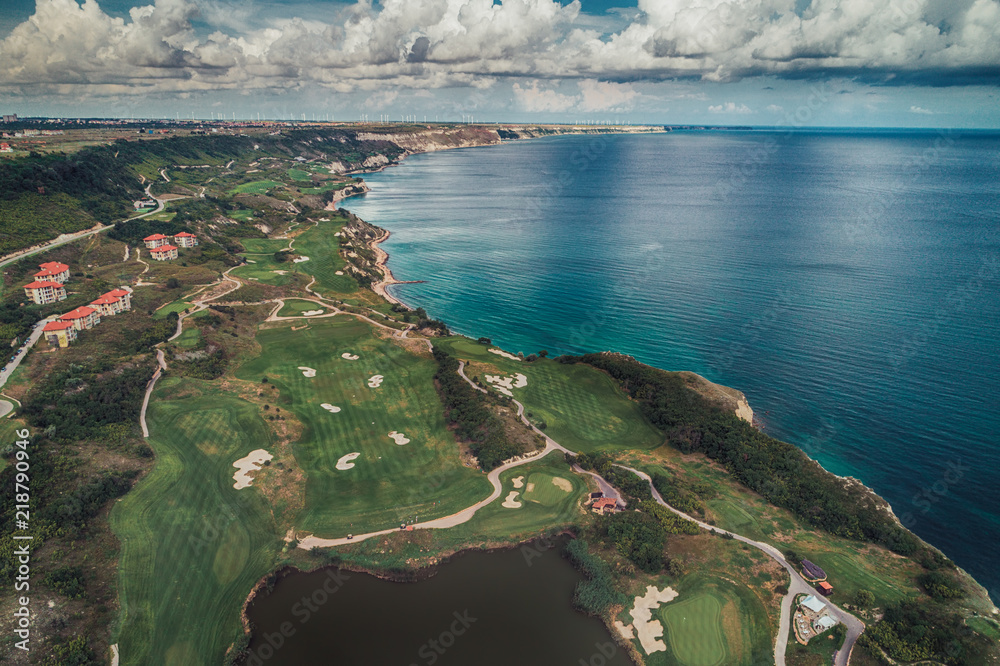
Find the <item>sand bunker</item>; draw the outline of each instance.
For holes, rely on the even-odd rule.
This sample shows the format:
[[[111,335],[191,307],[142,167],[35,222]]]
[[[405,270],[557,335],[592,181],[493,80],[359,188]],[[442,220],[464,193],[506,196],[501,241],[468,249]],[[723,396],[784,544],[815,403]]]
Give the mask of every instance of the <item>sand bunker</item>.
[[[235,480],[234,488],[241,489],[250,486],[253,480],[249,475],[250,472],[259,470],[264,462],[272,459],[274,457],[264,449],[258,449],[250,453],[246,456],[234,462],[233,465],[238,470],[233,476]]]
[[[328,403],[321,403],[321,407],[331,413],[337,413],[341,411],[341,408]]]
[[[385,378],[381,375],[374,375],[368,380],[367,385],[371,388],[378,388]]]
[[[309,257],[307,256],[301,256],[294,259],[293,258],[293,263],[301,263],[309,261]]]
[[[512,479],[513,487],[516,488],[522,488],[524,484],[524,476],[520,476]]]
[[[394,431],[388,433],[388,437],[393,439],[397,445],[401,446],[409,443],[411,441],[402,433]]]
[[[311,378],[316,376],[317,372],[316,370],[308,367],[303,366],[299,366],[298,369],[302,371],[302,374],[306,377]]]
[[[488,349],[489,352],[512,360],[518,361],[522,360],[519,357],[503,351],[498,349]]]
[[[246,260],[246,263],[254,264],[257,263],[256,261],[252,260]]]
[[[559,477],[553,477],[552,482],[556,487],[565,492],[572,492],[573,487],[571,482],[566,479]]]
[[[530,482],[529,482],[526,487],[525,492],[528,493],[532,492],[534,490],[535,484]]]
[[[342,271],[337,271],[336,270],[335,275],[340,276],[344,275],[344,272]]]
[[[660,638],[663,634],[663,627],[660,621],[651,619],[652,613],[661,603],[668,603],[677,597],[678,593],[670,587],[664,588],[661,592],[654,586],[647,586],[646,596],[636,597],[631,611],[634,629],[644,651],[648,654],[659,651],[666,651],[666,645]]]
[[[516,491],[511,491],[506,498],[502,504],[503,507],[513,509],[522,507],[522,502],[516,501],[516,497],[520,494]]]
[[[356,452],[352,452],[340,458],[336,464],[336,469],[343,471],[355,467],[355,463],[349,462],[360,456],[360,453]]]
[[[522,388],[527,386],[527,376],[516,372],[514,375],[504,377],[492,375],[484,375],[487,382],[493,385],[497,390],[506,395],[513,396],[511,390],[515,388]]]
[[[634,638],[634,633],[632,625],[625,625],[620,621],[616,620],[613,624],[614,627],[623,638],[630,640]]]
[[[324,313],[324,310],[320,309],[316,309],[314,310],[310,310],[302,312],[303,317],[304,316],[312,316],[319,315]]]
[[[280,275],[285,275],[289,272],[285,270],[274,270],[271,272]]]
[[[346,352],[341,355],[341,357],[347,360],[352,360],[350,361],[358,360],[359,356],[358,355],[354,355],[348,352]]]

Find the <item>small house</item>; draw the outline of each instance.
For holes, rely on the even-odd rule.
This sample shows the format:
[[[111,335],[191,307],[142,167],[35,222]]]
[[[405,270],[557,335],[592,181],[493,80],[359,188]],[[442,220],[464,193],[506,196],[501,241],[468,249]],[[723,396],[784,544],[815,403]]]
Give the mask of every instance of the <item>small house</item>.
[[[81,306],[59,317],[59,321],[71,323],[78,331],[92,328],[100,323],[100,315],[97,309],[87,306]]]
[[[174,235],[174,241],[177,246],[188,248],[197,246],[199,244],[197,237],[193,234],[186,232],[182,232]]]
[[[41,270],[35,273],[33,277],[37,280],[55,282],[62,284],[68,282],[70,275],[69,266],[58,262],[47,262],[39,265]]]
[[[138,211],[139,210],[154,208],[156,208],[157,204],[156,200],[148,199],[143,200],[138,200],[134,202],[134,209]]]
[[[0,143],[0,153],[12,153],[13,149],[11,147],[8,143]]]
[[[60,321],[54,321],[46,324],[43,330],[43,335],[50,346],[57,347],[66,347],[77,338],[77,330],[72,323]]]
[[[24,286],[26,296],[36,304],[48,304],[67,299],[66,289],[59,282],[37,280]]]
[[[822,633],[832,628],[838,624],[837,620],[836,620],[829,615],[824,614],[818,618],[812,625],[817,633]]]
[[[162,234],[154,234],[144,238],[143,241],[146,247],[150,249],[158,248],[168,244],[169,237]]]
[[[803,608],[808,610],[815,614],[818,614],[822,612],[826,609],[826,604],[821,601],[814,595],[808,595],[798,604]]]
[[[617,508],[617,500],[613,498],[601,498],[594,501],[591,508],[594,513],[603,514],[613,513]]]
[[[824,596],[830,596],[833,592],[833,587],[827,582],[819,582],[816,589]]]
[[[178,258],[178,247],[171,245],[162,245],[150,250],[150,254],[153,259],[160,261],[173,260]]]

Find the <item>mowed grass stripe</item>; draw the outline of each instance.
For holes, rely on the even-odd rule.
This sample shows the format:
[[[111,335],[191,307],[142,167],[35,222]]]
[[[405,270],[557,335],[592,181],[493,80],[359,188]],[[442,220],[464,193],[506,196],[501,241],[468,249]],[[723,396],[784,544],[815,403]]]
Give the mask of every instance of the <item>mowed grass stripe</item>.
[[[338,271],[345,272],[346,263],[339,253],[340,249],[339,238],[333,235],[344,228],[344,218],[336,218],[328,222],[318,222],[295,238],[294,243],[294,253],[310,257],[308,261],[297,265],[300,270],[317,278],[312,288],[319,293],[347,294],[356,292],[358,288],[356,280],[348,275],[335,275]]]
[[[272,567],[281,544],[265,501],[254,488],[234,490],[232,462],[254,449],[270,447],[270,432],[252,404],[216,391],[206,382],[168,378],[158,387],[147,415],[151,431],[150,444],[158,454],[155,468],[112,510],[111,525],[123,543],[119,569],[119,595],[122,609],[116,636],[121,652],[121,664],[218,664],[240,630],[239,608],[254,583]]]
[[[375,337],[369,325],[348,316],[311,320],[309,328],[292,332],[290,324],[272,325],[258,333],[262,354],[236,371],[241,378],[259,382],[264,375],[281,392],[280,407],[294,413],[305,426],[295,451],[297,461],[306,474],[306,506],[295,527],[327,538],[390,528],[418,517],[425,520],[455,513],[490,495],[490,486],[483,473],[461,465],[458,446],[444,421],[443,408],[432,383],[436,365],[431,359],[414,355],[390,341]],[[334,466],[343,455],[360,452],[353,469],[339,471]],[[399,431],[412,441],[399,447],[387,436],[390,431]],[[381,387],[372,389],[366,383],[375,373],[385,376]],[[342,411],[333,415],[320,406],[325,402],[340,407]],[[300,365],[318,371],[314,379],[303,376]],[[354,362],[340,357],[346,352],[360,356]]]

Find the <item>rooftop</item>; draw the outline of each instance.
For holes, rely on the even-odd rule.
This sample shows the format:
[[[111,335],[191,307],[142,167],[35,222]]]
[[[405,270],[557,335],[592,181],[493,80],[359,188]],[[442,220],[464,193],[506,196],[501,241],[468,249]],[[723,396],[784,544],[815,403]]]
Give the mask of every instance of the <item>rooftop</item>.
[[[164,245],[157,248],[151,250],[152,253],[158,253],[167,252],[179,249],[175,246],[171,245]]]
[[[154,234],[142,239],[145,241],[149,241],[162,240],[168,238],[168,237],[162,234]]]
[[[28,289],[55,288],[63,288],[61,284],[49,281],[43,281],[37,280],[25,285],[25,288]]]
[[[87,306],[81,306],[59,317],[61,320],[72,319],[78,319],[86,317],[96,312],[96,310]]]
[[[52,331],[65,330],[74,326],[71,323],[62,321],[54,321],[46,324],[42,331]]]

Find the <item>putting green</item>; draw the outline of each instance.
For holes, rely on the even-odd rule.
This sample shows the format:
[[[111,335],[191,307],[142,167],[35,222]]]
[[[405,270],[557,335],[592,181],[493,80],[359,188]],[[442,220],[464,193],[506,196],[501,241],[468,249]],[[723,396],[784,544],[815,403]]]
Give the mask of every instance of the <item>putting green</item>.
[[[651,449],[663,443],[663,437],[643,416],[637,403],[630,400],[605,373],[584,364],[562,364],[550,359],[540,359],[532,363],[510,360],[489,352],[493,348],[463,337],[453,337],[434,341],[435,345],[444,348],[459,359],[493,365],[506,374],[521,373],[528,378],[527,387],[512,390],[515,398],[522,402],[535,421],[543,421],[547,424],[546,434],[571,450],[588,453],[600,450]]]
[[[277,315],[282,316],[300,316],[305,312],[313,312],[317,310],[323,311],[324,313],[328,312],[327,308],[315,302],[299,299],[286,299],[282,308]]]
[[[721,617],[722,605],[717,597],[711,594],[701,594],[679,602],[671,602],[661,607],[659,615],[665,626],[667,640],[676,658],[687,666],[717,666],[723,663],[727,655],[725,643],[723,638]]]
[[[237,370],[238,377],[259,383],[264,376],[281,392],[272,403],[294,413],[305,428],[293,451],[306,476],[306,507],[297,520],[296,528],[325,538],[390,528],[418,518],[422,521],[453,514],[490,495],[491,488],[483,473],[461,465],[457,443],[445,424],[442,405],[432,382],[437,365],[428,357],[418,357],[390,341],[374,336],[369,325],[347,315],[310,321],[309,329],[291,331],[292,322],[268,325],[257,336],[262,353]],[[350,470],[336,470],[336,464],[345,454],[361,453]],[[387,434],[394,431],[404,434],[411,442],[400,447]],[[368,381],[374,374],[385,377],[379,388],[369,388]],[[304,376],[301,366],[317,371],[314,377]],[[358,360],[345,360],[344,352],[359,356]],[[323,404],[341,408],[336,414],[326,409]]]
[[[559,478],[563,483],[569,483],[573,485],[566,476],[557,477],[549,474],[539,473],[533,473],[526,476],[525,486],[523,490],[523,496],[526,501],[540,503],[546,506],[556,506],[562,503],[572,491],[568,492],[557,486],[552,480]],[[528,491],[529,484],[532,489]]]
[[[149,443],[156,453],[155,467],[111,511],[110,524],[121,542],[118,581],[121,610],[113,641],[120,645],[122,666],[148,664],[221,664],[226,649],[241,631],[239,608],[256,581],[272,568],[281,545],[268,503],[253,486],[239,491],[233,489],[233,462],[254,449],[270,447],[270,431],[254,405],[219,391],[208,382],[170,377],[160,380],[147,414],[151,435]]]
[[[234,269],[231,274],[237,277],[277,286],[283,286],[292,282],[296,273],[301,273],[300,264],[296,264],[290,261],[284,262],[276,262],[272,254],[244,254],[243,257],[249,261],[254,262]]]

